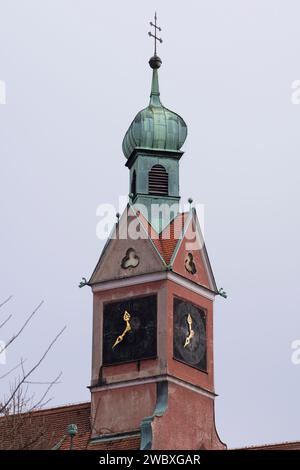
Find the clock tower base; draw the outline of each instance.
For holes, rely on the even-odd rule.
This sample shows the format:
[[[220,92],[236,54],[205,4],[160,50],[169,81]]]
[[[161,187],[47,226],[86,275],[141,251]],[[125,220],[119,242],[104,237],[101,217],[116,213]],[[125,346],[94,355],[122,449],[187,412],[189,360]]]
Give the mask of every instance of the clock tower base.
[[[126,436],[134,434],[140,434],[141,442],[139,447],[143,450],[189,450],[208,449],[223,450],[227,447],[220,439],[216,431],[214,415],[214,394],[198,387],[189,384],[168,375],[140,381],[132,381],[122,385],[95,387],[92,394],[92,415],[95,419],[92,423],[92,439],[106,438],[115,439],[121,436]]]

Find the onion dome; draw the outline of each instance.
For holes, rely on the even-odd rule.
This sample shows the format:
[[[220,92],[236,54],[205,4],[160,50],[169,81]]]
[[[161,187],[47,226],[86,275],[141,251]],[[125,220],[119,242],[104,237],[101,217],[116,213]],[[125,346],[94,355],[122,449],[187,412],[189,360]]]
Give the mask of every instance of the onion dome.
[[[149,60],[149,64],[153,71],[149,106],[138,113],[132,122],[124,137],[122,147],[125,157],[128,159],[134,150],[144,149],[148,150],[179,151],[186,140],[187,132],[187,126],[184,120],[176,113],[168,109],[161,104],[160,97],[158,75],[158,69],[162,63],[160,58],[156,54]]]

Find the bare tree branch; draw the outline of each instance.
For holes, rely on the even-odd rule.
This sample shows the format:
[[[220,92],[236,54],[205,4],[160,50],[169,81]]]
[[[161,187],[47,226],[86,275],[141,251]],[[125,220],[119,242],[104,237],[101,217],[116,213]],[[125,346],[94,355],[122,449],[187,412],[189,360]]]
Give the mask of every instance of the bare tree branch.
[[[55,431],[52,432],[48,427],[49,425],[43,414],[33,412],[40,410],[53,399],[47,396],[53,386],[60,383],[62,372],[52,381],[45,381],[31,380],[31,377],[41,365],[49,352],[66,328],[65,325],[58,333],[45,350],[38,360],[34,362],[32,367],[27,371],[24,365],[26,359],[21,358],[19,362],[7,372],[0,376],[0,380],[4,379],[14,372],[18,370],[17,375],[9,388],[9,393],[0,402],[0,449],[47,449],[52,448],[56,437]],[[42,305],[43,300],[25,320],[20,329],[16,333],[12,335],[6,345],[1,348],[0,353],[13,343],[23,332]],[[31,386],[41,385],[45,386],[41,394],[31,393]],[[7,318],[0,323],[0,329],[6,325],[12,317],[10,314]],[[0,304],[0,309],[13,297],[9,296],[5,301]]]
[[[39,304],[33,311],[26,320],[18,332],[12,336],[3,349],[2,352],[7,349],[10,344],[17,339],[24,330],[32,318],[36,313],[42,305],[44,302],[45,301],[41,301]]]
[[[24,378],[25,375],[24,362],[22,358],[21,359],[21,365],[23,376]]]
[[[10,314],[0,325],[0,329],[12,318],[12,314]]]
[[[23,377],[21,379],[17,384],[14,390],[11,394],[10,396],[4,404],[0,405],[0,414],[8,407],[11,402],[22,385],[33,372],[38,368],[45,358],[52,347],[65,330],[66,326],[56,335],[56,336],[51,342],[41,357],[36,363],[27,373],[23,373]]]
[[[49,385],[53,384],[53,382],[39,381],[41,382],[37,381],[25,381],[24,383],[31,385]],[[59,384],[62,382],[55,382],[55,384]],[[62,374],[63,373],[60,373],[60,377]]]
[[[58,382],[62,375],[62,372],[60,372],[58,376],[51,382],[38,402],[35,404],[35,408],[39,407],[43,401],[45,397],[46,397],[50,390],[53,386],[59,383],[60,382]]]
[[[11,373],[22,365],[26,360],[27,359],[23,360],[21,359],[20,363],[19,363],[7,372],[1,376],[0,375],[0,380],[5,378]]]
[[[12,296],[11,294],[9,297],[0,304],[0,308],[5,305],[5,304],[11,300]]]

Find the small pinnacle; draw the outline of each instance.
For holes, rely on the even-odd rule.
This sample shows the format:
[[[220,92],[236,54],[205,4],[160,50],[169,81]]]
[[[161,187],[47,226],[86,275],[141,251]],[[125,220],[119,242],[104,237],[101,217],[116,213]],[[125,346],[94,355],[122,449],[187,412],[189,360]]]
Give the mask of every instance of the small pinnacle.
[[[69,436],[73,437],[77,434],[78,430],[77,425],[75,424],[72,424],[68,425],[67,431],[69,435]]]

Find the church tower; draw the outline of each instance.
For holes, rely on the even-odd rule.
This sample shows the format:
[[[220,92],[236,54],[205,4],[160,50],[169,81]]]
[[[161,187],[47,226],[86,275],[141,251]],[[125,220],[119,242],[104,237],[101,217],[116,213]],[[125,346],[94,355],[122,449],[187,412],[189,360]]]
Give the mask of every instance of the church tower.
[[[213,360],[213,304],[218,291],[208,257],[195,209],[184,212],[179,211],[179,161],[183,154],[181,149],[187,135],[187,126],[180,116],[163,106],[160,98],[158,70],[162,63],[156,52],[157,34],[159,30],[155,16],[154,32],[155,52],[149,63],[153,73],[149,105],[135,116],[123,140],[123,150],[129,171],[129,199],[127,207],[117,222],[89,281],[93,294],[93,338],[91,392],[91,409],[92,441],[107,443],[134,439],[139,449],[223,449],[227,447],[220,440],[215,428],[214,407],[215,398]]]

